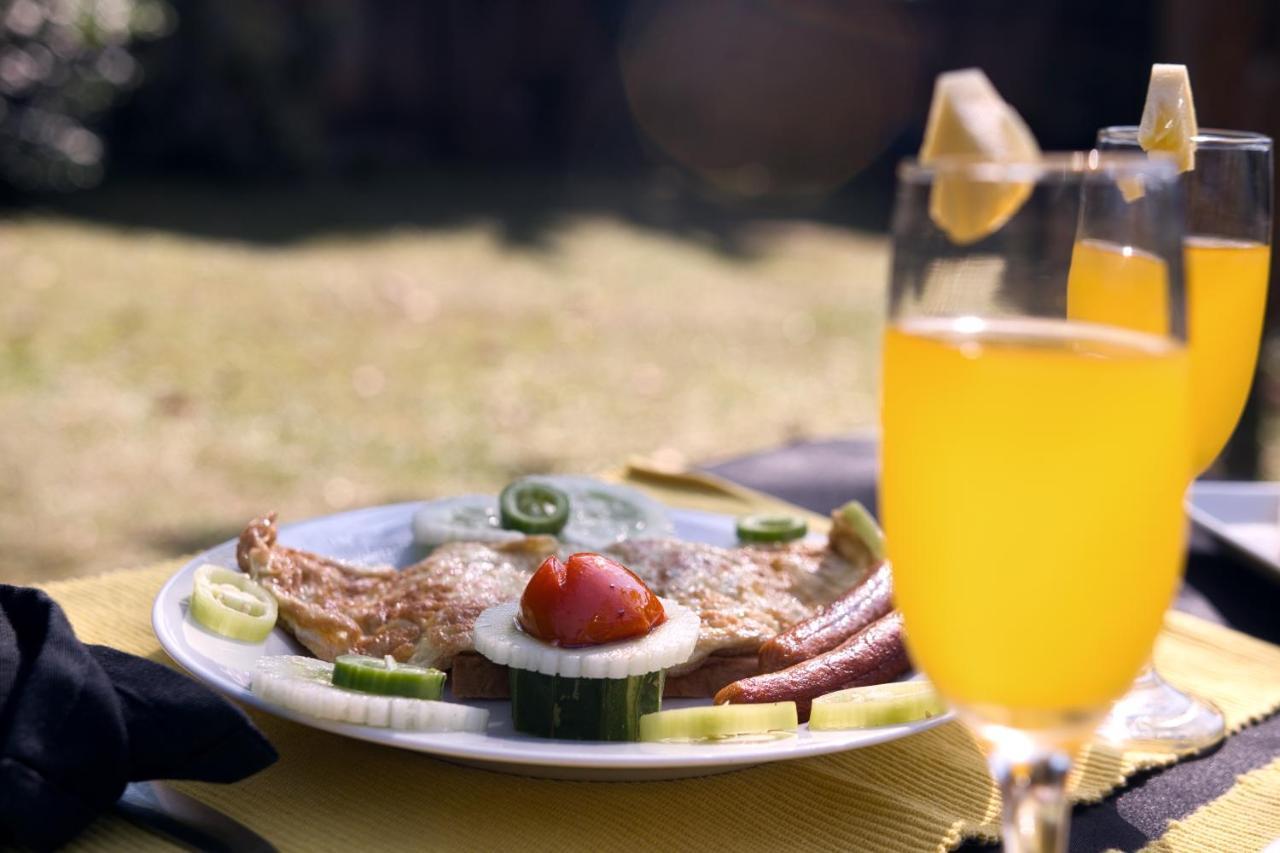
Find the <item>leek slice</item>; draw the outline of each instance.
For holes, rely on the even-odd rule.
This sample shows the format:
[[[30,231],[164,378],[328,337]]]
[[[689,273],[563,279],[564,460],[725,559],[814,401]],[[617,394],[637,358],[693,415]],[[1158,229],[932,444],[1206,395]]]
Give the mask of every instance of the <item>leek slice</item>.
[[[278,613],[276,599],[270,593],[243,573],[211,564],[205,564],[196,568],[190,606],[190,613],[196,621],[211,631],[234,640],[252,643],[262,642],[270,633],[276,622]]]

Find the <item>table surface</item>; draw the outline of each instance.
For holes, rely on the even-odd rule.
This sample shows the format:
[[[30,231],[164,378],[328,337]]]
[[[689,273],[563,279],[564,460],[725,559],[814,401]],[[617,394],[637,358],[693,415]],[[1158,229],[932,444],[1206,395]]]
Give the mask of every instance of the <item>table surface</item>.
[[[1231,737],[1217,749],[1169,768],[1136,776],[1123,790],[1096,805],[1075,809],[1070,842],[1071,851],[1134,850],[1164,833],[1168,821],[1183,817],[1229,790],[1238,775],[1264,765],[1280,755],[1280,714]],[[876,503],[877,449],[873,438],[801,443],[708,465],[707,470],[739,483],[823,514],[853,497],[874,509]],[[1274,643],[1280,643],[1280,586],[1248,568],[1206,538],[1196,534],[1191,542],[1185,581],[1175,607]],[[983,849],[972,843],[961,849]]]

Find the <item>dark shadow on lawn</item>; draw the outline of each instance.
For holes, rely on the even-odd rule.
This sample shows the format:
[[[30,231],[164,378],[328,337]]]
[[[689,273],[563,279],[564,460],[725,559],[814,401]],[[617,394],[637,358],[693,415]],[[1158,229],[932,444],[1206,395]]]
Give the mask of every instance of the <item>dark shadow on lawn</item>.
[[[233,182],[139,176],[119,177],[94,190],[63,197],[48,197],[0,208],[0,215],[18,215],[33,209],[119,228],[169,231],[202,237],[275,245],[324,236],[356,236],[405,228],[456,228],[483,223],[493,225],[502,239],[512,245],[534,248],[545,245],[558,227],[579,216],[609,216],[644,228],[699,242],[729,257],[749,257],[753,251],[744,229],[761,221],[807,221],[867,230],[886,228],[892,184],[892,166],[901,152],[892,149],[856,179],[825,195],[749,200],[721,195],[670,167],[659,167],[646,174],[627,176],[501,172],[492,170],[462,169],[305,182]]]

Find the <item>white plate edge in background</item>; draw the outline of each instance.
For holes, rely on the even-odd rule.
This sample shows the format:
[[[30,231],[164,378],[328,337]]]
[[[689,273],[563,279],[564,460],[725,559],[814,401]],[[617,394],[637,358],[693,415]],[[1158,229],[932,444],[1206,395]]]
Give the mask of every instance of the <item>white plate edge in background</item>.
[[[1186,509],[1194,525],[1235,553],[1244,558],[1248,565],[1270,579],[1280,583],[1280,513],[1274,511],[1280,504],[1280,483],[1273,482],[1205,480],[1192,484],[1186,503]],[[1222,500],[1241,501],[1259,507],[1269,503],[1271,512],[1258,511],[1255,515],[1268,520],[1247,520],[1239,515],[1228,516],[1215,506]]]

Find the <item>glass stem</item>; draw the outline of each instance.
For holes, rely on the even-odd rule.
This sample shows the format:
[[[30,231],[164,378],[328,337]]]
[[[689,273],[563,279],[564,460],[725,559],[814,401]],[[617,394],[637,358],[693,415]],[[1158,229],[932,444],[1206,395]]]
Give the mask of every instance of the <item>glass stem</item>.
[[[1000,788],[1003,800],[1002,833],[1005,853],[1062,853],[1066,848],[1069,806],[1065,786],[1071,758],[1064,752],[1050,749],[1015,755],[1003,752],[998,747],[988,763]]]
[[[1156,671],[1152,660],[1149,658],[1136,678],[1131,689],[1135,690],[1158,687],[1161,683],[1161,679]]]

